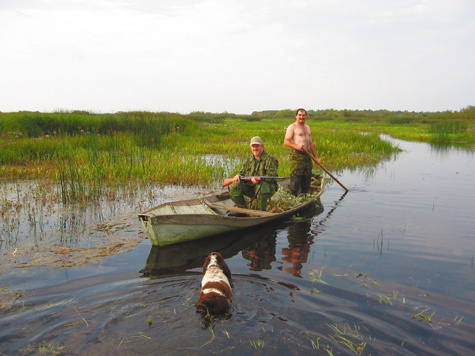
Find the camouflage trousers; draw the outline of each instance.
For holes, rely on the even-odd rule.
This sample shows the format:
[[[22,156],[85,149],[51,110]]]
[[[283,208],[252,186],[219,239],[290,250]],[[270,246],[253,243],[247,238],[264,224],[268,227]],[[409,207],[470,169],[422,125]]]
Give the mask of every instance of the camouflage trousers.
[[[296,196],[300,194],[306,194],[309,190],[310,187],[312,170],[313,166],[311,158],[303,151],[293,150],[291,157],[291,170],[290,185],[291,193]]]
[[[265,211],[267,207],[268,200],[274,195],[277,190],[277,184],[270,184],[266,182],[262,182],[257,185],[252,184],[247,184],[247,182],[242,181],[233,183],[230,187],[230,194],[236,204],[241,207],[245,207],[246,203],[244,196],[252,198],[257,194],[256,198],[257,200],[257,209]]]

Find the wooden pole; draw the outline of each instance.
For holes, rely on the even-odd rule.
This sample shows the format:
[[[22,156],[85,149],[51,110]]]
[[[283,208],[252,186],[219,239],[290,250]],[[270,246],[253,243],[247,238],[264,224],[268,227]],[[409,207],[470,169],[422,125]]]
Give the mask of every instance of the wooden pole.
[[[343,188],[347,191],[349,190],[335,177],[322,165],[316,161],[314,157],[306,150],[304,150],[313,161],[318,165],[328,174]]]

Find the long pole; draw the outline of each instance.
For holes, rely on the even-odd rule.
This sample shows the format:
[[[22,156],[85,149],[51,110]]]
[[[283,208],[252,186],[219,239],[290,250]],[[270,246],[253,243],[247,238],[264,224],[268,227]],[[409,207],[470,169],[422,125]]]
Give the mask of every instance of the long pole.
[[[318,165],[328,174],[343,188],[347,191],[349,191],[342,183],[327,170],[324,166],[317,162],[313,156],[306,150],[304,150],[313,161]]]

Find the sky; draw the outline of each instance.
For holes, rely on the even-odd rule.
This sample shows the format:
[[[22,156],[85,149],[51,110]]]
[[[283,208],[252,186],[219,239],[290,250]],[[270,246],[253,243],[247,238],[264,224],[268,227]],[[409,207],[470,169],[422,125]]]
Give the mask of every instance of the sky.
[[[80,110],[101,113],[124,111],[165,111],[185,114],[196,111],[220,113],[250,114],[255,111],[305,108],[309,110],[337,109],[362,110],[457,111],[475,104],[475,0],[148,0],[0,0],[0,112],[13,112],[25,110],[46,112]]]

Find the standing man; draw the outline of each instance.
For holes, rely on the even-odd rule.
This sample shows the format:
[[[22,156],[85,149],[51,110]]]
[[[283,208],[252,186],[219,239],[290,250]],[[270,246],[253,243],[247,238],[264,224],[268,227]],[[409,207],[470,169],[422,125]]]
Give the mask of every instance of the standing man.
[[[309,190],[311,181],[312,167],[313,167],[311,159],[305,151],[311,153],[318,164],[320,164],[311,135],[311,129],[306,123],[307,113],[305,109],[299,108],[296,113],[296,121],[287,128],[284,140],[284,145],[292,148],[291,161],[291,174],[290,183],[291,193],[295,196],[301,193],[306,194]]]
[[[264,142],[258,135],[251,139],[250,143],[252,154],[245,159],[241,171],[233,178],[233,182],[230,188],[230,194],[236,204],[241,207],[245,207],[246,203],[243,195],[251,198],[257,195],[258,209],[266,211],[268,199],[278,190],[276,179],[263,179],[254,177],[249,180],[241,180],[240,176],[277,176],[278,162],[276,158],[271,154],[264,151]]]

